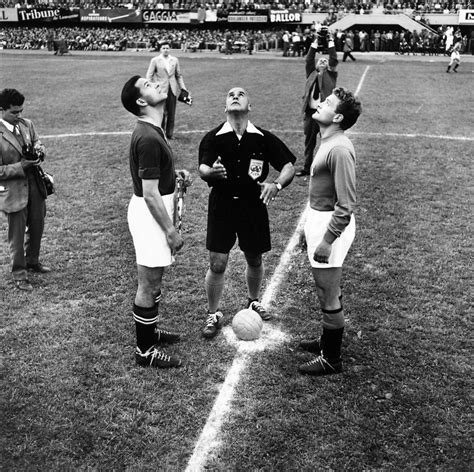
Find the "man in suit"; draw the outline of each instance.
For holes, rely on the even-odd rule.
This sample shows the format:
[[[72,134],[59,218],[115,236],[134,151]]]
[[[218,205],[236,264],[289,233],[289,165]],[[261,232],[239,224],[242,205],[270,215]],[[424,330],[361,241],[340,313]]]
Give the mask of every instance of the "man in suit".
[[[44,227],[46,190],[37,168],[44,157],[45,149],[38,136],[32,121],[20,117],[23,110],[24,96],[15,89],[5,89],[0,92],[0,105],[2,116],[0,123],[0,210],[6,214],[8,221],[8,236],[12,265],[12,275],[18,289],[29,291],[33,289],[27,277],[27,269],[43,274],[52,270],[39,262],[39,254]],[[28,154],[24,152],[24,145],[31,147],[32,152]]]
[[[177,98],[181,89],[187,90],[182,76],[179,61],[176,57],[170,54],[170,46],[169,42],[162,42],[160,48],[160,54],[151,60],[146,75],[146,79],[155,82],[159,82],[161,90],[168,95],[165,105],[162,127],[165,131],[167,139],[174,139],[174,129],[176,108]]]
[[[312,117],[318,105],[326,100],[336,86],[337,74],[336,68],[338,63],[337,55],[333,37],[331,36],[328,41],[329,60],[322,57],[316,62],[315,56],[318,48],[318,35],[317,33],[306,57],[306,78],[305,91],[303,99],[304,128],[305,142],[305,149],[304,154],[305,158],[304,167],[296,172],[296,176],[305,176],[309,174],[319,131],[319,125]]]

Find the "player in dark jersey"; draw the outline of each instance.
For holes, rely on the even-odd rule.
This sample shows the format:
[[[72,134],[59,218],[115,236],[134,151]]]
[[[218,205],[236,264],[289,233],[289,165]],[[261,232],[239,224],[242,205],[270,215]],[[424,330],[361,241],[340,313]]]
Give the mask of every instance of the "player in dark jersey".
[[[157,326],[162,279],[165,267],[171,265],[174,260],[174,255],[183,247],[183,239],[173,224],[174,194],[177,173],[188,185],[190,181],[189,173],[184,170],[175,173],[173,154],[161,127],[164,107],[167,95],[158,84],[138,76],[134,76],[125,83],[121,97],[123,106],[138,118],[131,140],[130,149],[130,168],[134,192],[128,208],[128,221],[133,240],[136,256],[138,276],[138,287],[133,306],[133,312],[136,328],[137,344],[135,356],[138,365],[164,368],[181,366],[182,362],[177,356],[165,354],[157,345],[164,343],[171,343],[179,341],[180,335]]]
[[[199,152],[199,173],[212,189],[209,198],[207,234],[206,246],[210,253],[210,264],[205,281],[208,304],[208,312],[206,322],[202,332],[204,337],[211,338],[215,336],[222,325],[223,315],[219,308],[219,304],[224,287],[224,277],[230,251],[238,237],[239,245],[246,258],[246,279],[248,291],[248,299],[247,306],[254,310],[265,320],[272,318],[259,301],[260,292],[264,272],[262,254],[270,250],[271,246],[267,206],[274,200],[278,193],[293,180],[295,156],[281,140],[271,133],[255,126],[249,120],[250,103],[248,94],[243,88],[235,87],[228,92],[226,100],[226,122],[207,133],[200,143]],[[269,172],[270,165],[281,173],[273,182],[265,182]]]

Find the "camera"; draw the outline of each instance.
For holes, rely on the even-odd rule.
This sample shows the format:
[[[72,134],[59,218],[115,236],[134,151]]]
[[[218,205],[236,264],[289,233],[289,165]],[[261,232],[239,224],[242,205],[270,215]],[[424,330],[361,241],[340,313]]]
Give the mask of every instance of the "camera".
[[[180,93],[177,99],[181,102],[187,104],[185,105],[191,106],[193,102],[193,99],[188,91],[184,89],[181,89]]]
[[[318,40],[318,44],[320,49],[327,49],[328,45],[329,35],[329,31],[327,26],[322,26],[317,33]]]
[[[22,152],[23,156],[26,160],[35,160],[39,159],[42,163],[44,160],[44,152],[40,149],[36,148],[31,144],[24,144],[22,148]]]

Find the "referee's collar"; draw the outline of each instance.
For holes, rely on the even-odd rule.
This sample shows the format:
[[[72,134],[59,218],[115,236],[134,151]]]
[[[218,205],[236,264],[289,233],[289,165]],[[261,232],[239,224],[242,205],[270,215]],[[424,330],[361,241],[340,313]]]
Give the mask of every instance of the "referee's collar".
[[[216,134],[216,136],[219,135],[229,133],[234,131],[232,127],[228,121],[226,121],[221,128]],[[249,120],[247,124],[246,131],[248,133],[252,133],[259,134],[262,136],[264,136],[262,132],[257,129]]]

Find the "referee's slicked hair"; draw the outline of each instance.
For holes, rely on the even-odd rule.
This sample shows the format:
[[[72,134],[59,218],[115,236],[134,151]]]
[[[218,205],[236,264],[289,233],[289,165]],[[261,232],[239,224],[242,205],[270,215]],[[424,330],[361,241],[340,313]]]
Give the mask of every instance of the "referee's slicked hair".
[[[354,125],[362,111],[361,101],[350,91],[342,87],[334,89],[332,93],[339,99],[339,103],[335,111],[337,113],[343,115],[343,119],[340,123],[340,127],[344,130],[348,129]]]
[[[24,102],[25,98],[17,89],[6,88],[0,91],[0,108],[4,110],[8,109],[12,106],[22,106]]]
[[[135,75],[128,80],[123,87],[121,95],[121,102],[125,109],[136,116],[140,116],[141,109],[137,103],[137,101],[141,96],[139,89],[136,86],[137,81],[142,77],[139,75]]]

